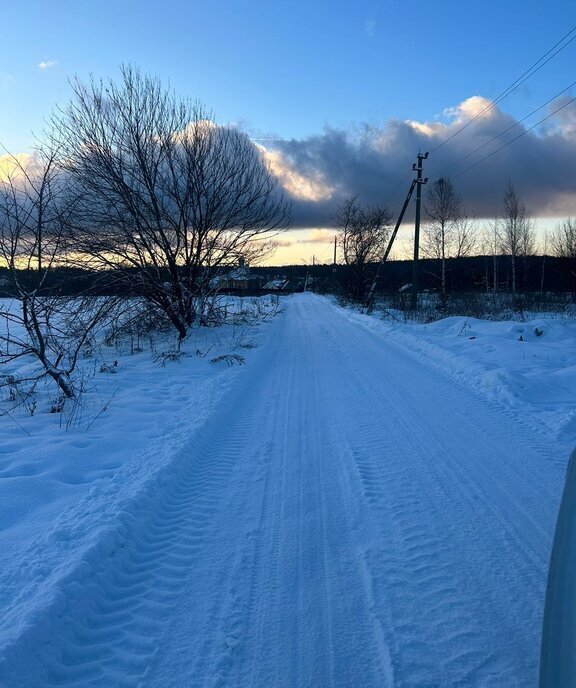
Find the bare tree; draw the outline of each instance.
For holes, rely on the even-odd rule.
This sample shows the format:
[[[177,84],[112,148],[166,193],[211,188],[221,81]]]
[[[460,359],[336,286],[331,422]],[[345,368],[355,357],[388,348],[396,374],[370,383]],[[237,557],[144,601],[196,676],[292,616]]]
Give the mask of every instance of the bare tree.
[[[550,247],[554,255],[559,257],[566,258],[576,259],[576,220],[571,218],[567,218],[557,225],[551,233],[549,237],[549,241]]]
[[[478,244],[478,237],[474,218],[466,215],[464,211],[454,224],[454,227],[450,257],[461,258],[470,256],[476,251]]]
[[[481,236],[481,248],[485,255],[492,257],[492,271],[491,288],[490,285],[490,280],[488,276],[488,267],[486,262],[486,288],[488,292],[490,289],[495,293],[498,289],[498,256],[501,251],[500,233],[498,220],[496,217],[494,220],[487,223],[483,228]]]
[[[57,149],[39,150],[27,166],[14,157],[12,174],[0,183],[0,257],[7,267],[9,277],[5,292],[13,298],[2,302],[0,317],[3,321],[0,331],[0,364],[13,366],[19,360],[35,360],[39,366],[32,366],[23,376],[5,375],[3,385],[20,386],[28,383],[33,389],[42,378],[50,378],[66,398],[75,398],[78,393],[72,378],[80,352],[108,312],[110,301],[105,299],[63,297],[53,277],[54,268],[63,263],[66,252],[67,230],[78,200],[68,194],[65,178],[59,172]]]
[[[202,106],[177,97],[156,79],[142,74],[136,69],[124,66],[120,83],[91,80],[89,84],[73,81],[74,99],[53,117],[53,131],[64,152],[65,168],[80,196],[79,218],[73,236],[75,251],[94,268],[110,270],[129,293],[139,294],[162,311],[175,328],[181,341],[197,318],[215,271],[238,262],[240,256],[252,263],[268,248],[266,240],[289,225],[289,210],[277,183],[249,138],[236,129],[214,125],[210,114]]]
[[[574,298],[576,298],[576,219],[567,218],[557,225],[551,233],[549,239],[550,246],[553,255],[566,260],[572,286],[570,287]]]
[[[334,220],[334,224],[338,233],[338,239],[345,262],[349,269],[349,278],[348,290],[352,299],[360,303],[364,302],[372,275],[371,264],[380,260],[387,244],[390,233],[392,215],[387,208],[380,206],[361,206],[356,196],[344,202],[337,210]]]
[[[522,259],[523,273],[523,285],[525,291],[527,289],[528,279],[528,257],[536,254],[537,246],[535,227],[533,220],[525,216],[521,225],[520,244],[520,255]]]
[[[533,253],[536,245],[534,224],[528,216],[525,207],[519,200],[510,181],[505,193],[501,220],[499,224],[500,230],[500,242],[502,251],[511,258],[512,282],[512,290],[515,294],[517,290],[517,258],[521,255],[524,259],[524,278],[526,282],[526,258]]]
[[[550,231],[545,231],[543,235],[541,248],[542,252],[541,279],[540,277],[540,294],[544,293],[545,274],[546,268],[546,261],[550,243]]]
[[[447,285],[446,262],[449,257],[464,257],[471,254],[475,247],[476,241],[473,223],[466,213],[450,179],[446,177],[442,177],[430,185],[427,195],[425,209],[429,222],[423,226],[423,250],[425,255],[440,260],[440,276],[441,294],[444,299],[447,295]]]

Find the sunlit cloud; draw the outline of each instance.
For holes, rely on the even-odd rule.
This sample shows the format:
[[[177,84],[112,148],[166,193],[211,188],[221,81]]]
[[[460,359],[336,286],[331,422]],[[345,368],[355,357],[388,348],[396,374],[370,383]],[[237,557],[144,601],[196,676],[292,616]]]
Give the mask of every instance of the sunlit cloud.
[[[334,240],[335,233],[325,228],[318,228],[316,229],[312,229],[307,231],[305,236],[297,240],[297,243],[306,244],[304,243],[325,244],[331,244]]]
[[[218,127],[216,123],[209,119],[203,118],[188,123],[185,128],[172,134],[172,138],[175,142],[180,143],[187,141],[191,141],[197,138],[206,136],[217,129]]]
[[[272,173],[279,178],[281,185],[293,199],[315,202],[329,200],[334,192],[334,188],[327,184],[323,174],[319,171],[311,171],[307,173],[302,173],[295,169],[291,161],[278,150],[270,150],[261,145],[256,144]]]
[[[478,119],[482,118],[487,119],[498,117],[499,111],[494,105],[492,101],[481,96],[473,96],[466,99],[455,107],[449,107],[444,110],[444,115],[452,119],[451,126],[463,124],[466,121],[477,117]]]
[[[442,114],[448,121],[421,122],[413,120],[404,120],[410,126],[418,133],[431,139],[444,136],[449,136],[455,129],[460,127],[473,120],[481,120],[498,119],[500,113],[489,99],[479,96],[473,96],[468,98],[458,105],[454,107],[445,108]]]
[[[57,60],[45,60],[47,61],[42,61],[36,66],[42,71],[44,71],[48,69],[56,67],[59,64]]]
[[[411,120],[406,120],[406,124],[413,128],[417,133],[430,138],[437,136],[446,131],[447,127],[445,124],[437,122],[430,123]]]
[[[28,154],[22,153],[13,155],[5,154],[0,156],[0,182],[14,181],[23,176],[24,171],[28,170],[33,163],[33,157]]]
[[[296,243],[296,242],[297,241],[284,238],[276,238],[274,241],[275,246],[278,247],[284,248],[292,246]]]
[[[469,212],[480,218],[491,218],[500,212],[506,185],[511,181],[531,214],[537,217],[559,217],[575,214],[576,190],[573,183],[576,157],[576,105],[570,97],[556,99],[548,108],[521,123],[484,97],[476,95],[444,110],[440,120],[423,121],[391,119],[379,126],[365,124],[350,130],[328,128],[323,133],[305,138],[271,142],[266,154],[271,166],[293,198],[294,227],[331,227],[336,208],[345,199],[358,195],[362,203],[385,205],[397,213],[407,190],[418,151],[432,151],[425,165],[425,173],[432,181],[443,175],[451,177]],[[542,124],[537,124],[545,115],[556,113]],[[413,210],[409,207],[407,220]]]

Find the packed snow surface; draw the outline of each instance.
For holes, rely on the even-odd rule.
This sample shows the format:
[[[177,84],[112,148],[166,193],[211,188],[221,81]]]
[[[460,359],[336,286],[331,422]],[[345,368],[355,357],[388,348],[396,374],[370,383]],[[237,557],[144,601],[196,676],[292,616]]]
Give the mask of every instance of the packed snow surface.
[[[92,423],[73,423],[66,433],[53,413],[18,418],[18,427],[3,418],[0,473],[0,684],[2,688],[58,686],[226,687],[241,688],[475,686],[507,688],[536,686],[542,609],[551,542],[569,449],[574,440],[576,347],[574,322],[494,323],[452,318],[429,326],[409,327],[346,311],[320,297],[306,294],[284,298],[281,315],[251,332],[243,366],[214,365],[199,354],[160,367],[145,353],[120,357],[117,374],[102,379],[100,393],[106,407]]]

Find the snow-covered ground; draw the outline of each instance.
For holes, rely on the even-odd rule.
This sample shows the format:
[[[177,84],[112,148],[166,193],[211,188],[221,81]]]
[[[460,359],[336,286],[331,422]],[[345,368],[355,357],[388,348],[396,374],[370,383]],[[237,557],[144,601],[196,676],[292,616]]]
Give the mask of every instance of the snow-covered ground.
[[[364,326],[376,328],[384,336],[419,354],[434,366],[488,398],[502,402],[504,406],[529,415],[548,426],[554,435],[571,447],[576,441],[576,320],[552,315],[533,315],[525,321],[490,321],[467,317],[450,317],[425,325],[409,322],[391,322],[389,316],[377,313],[371,319],[358,315]]]
[[[97,373],[83,416],[62,427],[58,416],[39,406],[33,417],[1,418],[0,511],[0,686],[228,686],[232,687],[375,686],[536,686],[542,606],[552,533],[569,449],[575,442],[575,323],[538,319],[528,323],[495,323],[454,317],[425,327],[393,323],[343,310],[322,297],[306,294],[283,298],[283,311],[273,320],[254,327],[199,331],[186,345],[187,356],[161,367],[146,350],[133,356],[113,349],[103,354],[109,372]],[[210,360],[231,351],[243,356],[246,365],[232,366]]]
[[[176,340],[172,335],[155,334],[138,342],[143,350],[130,355],[131,343],[126,340],[95,350],[81,361],[77,378],[83,378],[85,389],[79,406],[68,402],[62,414],[50,412],[58,392],[53,384],[40,385],[33,401],[14,409],[5,387],[1,410],[9,413],[0,418],[0,547],[2,565],[0,571],[0,646],[4,647],[38,621],[38,616],[54,602],[62,585],[75,581],[80,563],[100,557],[100,547],[109,548],[117,536],[119,514],[132,512],[134,501],[144,499],[171,473],[178,453],[194,433],[205,424],[226,392],[232,387],[256,344],[266,340],[265,323],[255,322],[249,312],[221,328],[200,328],[187,340],[177,361],[166,360],[165,353],[175,352]],[[25,372],[33,364],[19,358],[17,366],[1,371],[5,374]],[[266,302],[261,310],[272,313],[275,304]],[[251,312],[250,300],[243,308]],[[32,416],[29,410],[31,402],[35,405]],[[236,303],[230,310],[241,310]]]

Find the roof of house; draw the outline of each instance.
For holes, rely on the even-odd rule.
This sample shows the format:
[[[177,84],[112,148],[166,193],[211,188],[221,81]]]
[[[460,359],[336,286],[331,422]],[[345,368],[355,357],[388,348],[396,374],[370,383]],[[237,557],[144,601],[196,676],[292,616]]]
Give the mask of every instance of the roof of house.
[[[225,277],[232,280],[245,280],[254,279],[259,276],[253,274],[248,267],[244,266],[240,266],[230,271]]]

